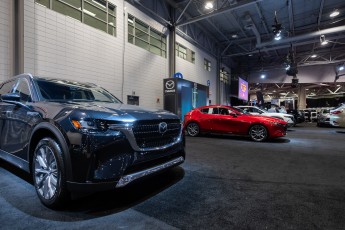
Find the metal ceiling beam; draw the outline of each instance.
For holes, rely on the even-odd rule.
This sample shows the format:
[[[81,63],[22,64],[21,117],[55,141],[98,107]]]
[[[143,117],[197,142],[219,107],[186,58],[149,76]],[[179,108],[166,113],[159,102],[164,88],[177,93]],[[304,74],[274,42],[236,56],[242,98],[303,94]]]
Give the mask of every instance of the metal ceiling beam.
[[[296,34],[294,32],[294,18],[293,9],[292,0],[289,0],[288,5],[288,9],[289,21],[289,25],[290,31],[292,34],[292,35]]]
[[[323,35],[340,32],[345,32],[345,26],[337,26],[339,27],[335,27],[317,31],[310,33],[302,35],[291,37],[279,40],[280,41],[273,41],[262,43],[258,46],[256,47],[259,48],[263,48],[267,46],[272,46],[284,44],[289,43],[289,44],[295,42],[303,40],[310,39]]]
[[[320,5],[319,13],[318,18],[318,22],[317,23],[319,28],[321,21],[322,13],[324,4],[324,0],[321,0]]]
[[[187,9],[192,1],[193,0],[189,0],[189,1],[185,7],[180,15],[176,21],[177,24],[179,22],[181,18],[184,14]]]
[[[242,56],[244,55],[253,54],[265,51],[277,50],[279,49],[290,48],[290,44],[286,44],[284,45],[276,46],[268,48],[263,47],[262,49],[256,49],[256,50],[245,53],[237,53],[223,56],[226,57]],[[301,42],[297,43],[294,43],[293,46],[300,46],[314,43],[316,41],[314,40],[310,40],[308,41]],[[328,38],[332,40],[336,39],[345,38],[345,34],[344,34]]]
[[[219,15],[238,9],[242,8],[247,6],[258,2],[262,1],[264,0],[254,0],[256,1],[250,0],[244,0],[239,3],[235,5],[222,9],[216,10],[211,13],[206,14],[195,17],[185,21],[186,22],[177,23],[177,26],[181,26],[186,25],[192,23],[198,22],[198,21],[202,20]]]

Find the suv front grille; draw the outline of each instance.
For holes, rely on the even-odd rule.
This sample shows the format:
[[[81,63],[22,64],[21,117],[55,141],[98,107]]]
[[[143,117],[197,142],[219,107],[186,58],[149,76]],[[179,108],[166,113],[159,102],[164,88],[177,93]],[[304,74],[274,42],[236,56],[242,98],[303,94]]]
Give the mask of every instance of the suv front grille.
[[[134,124],[133,128],[133,132],[138,146],[143,149],[148,148],[152,148],[161,147],[172,143],[176,141],[179,137],[181,129],[181,125],[179,120],[153,120],[149,121],[139,121]],[[166,129],[159,128],[159,125],[164,122],[167,124]]]

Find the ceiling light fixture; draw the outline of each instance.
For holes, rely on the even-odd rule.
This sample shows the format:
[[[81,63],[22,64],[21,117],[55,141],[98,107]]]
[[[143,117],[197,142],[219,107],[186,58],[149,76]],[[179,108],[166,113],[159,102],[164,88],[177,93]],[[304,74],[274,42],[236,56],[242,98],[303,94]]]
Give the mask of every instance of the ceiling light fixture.
[[[266,77],[266,75],[265,74],[261,74],[261,79],[265,79]]]
[[[213,7],[214,7],[212,2],[207,2],[205,5],[205,9],[210,10],[208,9],[213,9]]]
[[[277,16],[277,12],[275,12],[275,17],[274,21],[275,23],[276,24],[272,25],[272,31],[274,35],[274,39],[276,40],[280,40],[282,37],[282,24],[278,22]]]
[[[339,65],[338,67],[338,71],[343,71],[345,69],[344,65]]]
[[[234,34],[230,37],[234,38],[238,38],[238,35],[236,34]]]
[[[320,41],[321,45],[327,45],[328,43],[328,42],[325,37],[325,35],[321,35],[320,37]]]
[[[336,8],[330,15],[331,18],[333,18],[339,15],[340,13]]]
[[[316,58],[317,56],[318,55],[315,54],[311,55],[311,58]]]

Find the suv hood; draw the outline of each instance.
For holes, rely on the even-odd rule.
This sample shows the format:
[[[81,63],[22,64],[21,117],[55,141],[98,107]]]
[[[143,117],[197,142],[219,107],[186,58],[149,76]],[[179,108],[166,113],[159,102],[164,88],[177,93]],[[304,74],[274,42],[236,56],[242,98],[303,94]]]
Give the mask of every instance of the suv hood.
[[[167,119],[179,119],[177,115],[165,110],[145,109],[141,107],[133,105],[129,105],[117,103],[113,103],[77,102],[44,102],[37,104],[37,107],[42,109],[42,107],[49,107],[49,109],[43,111],[49,111],[49,114],[42,114],[44,117],[57,118],[57,116],[63,116],[70,113],[72,117],[74,113],[77,117],[87,117],[96,119],[115,120],[129,122],[137,120]]]

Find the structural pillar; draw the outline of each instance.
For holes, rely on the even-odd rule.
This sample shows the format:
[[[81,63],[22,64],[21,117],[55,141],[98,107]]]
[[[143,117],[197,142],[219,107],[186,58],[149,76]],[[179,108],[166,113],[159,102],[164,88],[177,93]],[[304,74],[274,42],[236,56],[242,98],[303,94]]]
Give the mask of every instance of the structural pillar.
[[[298,87],[298,98],[297,109],[300,110],[306,109],[307,104],[306,103],[306,88],[300,85]]]
[[[175,15],[175,9],[172,7],[170,7],[170,16],[171,18],[174,23],[170,26],[169,27],[169,44],[168,42],[169,49],[169,60],[168,58],[169,66],[169,76],[171,79],[176,72],[176,34]]]
[[[24,0],[14,0],[13,3],[14,10],[13,19],[14,23],[13,24],[13,35],[14,39],[13,48],[13,72],[15,76],[24,72]]]

